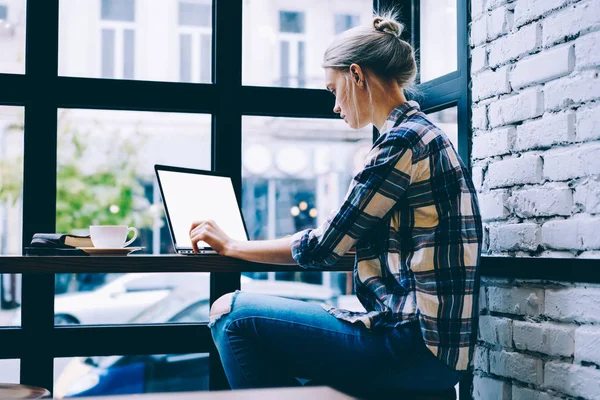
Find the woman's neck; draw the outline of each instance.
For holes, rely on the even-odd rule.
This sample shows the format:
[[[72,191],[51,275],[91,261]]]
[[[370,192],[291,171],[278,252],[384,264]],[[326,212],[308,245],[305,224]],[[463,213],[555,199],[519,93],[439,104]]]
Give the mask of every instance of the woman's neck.
[[[407,101],[402,89],[396,85],[387,85],[387,91],[378,93],[376,96],[373,96],[373,124],[380,132],[390,113],[397,107]],[[390,90],[390,86],[393,88]]]

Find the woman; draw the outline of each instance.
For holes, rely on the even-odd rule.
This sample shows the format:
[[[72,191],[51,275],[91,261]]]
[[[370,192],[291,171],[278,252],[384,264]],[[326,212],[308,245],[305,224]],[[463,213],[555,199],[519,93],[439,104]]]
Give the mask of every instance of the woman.
[[[298,385],[298,378],[309,379],[356,395],[378,397],[384,392],[403,390],[442,390],[454,387],[464,370],[472,365],[477,326],[479,282],[478,266],[482,237],[482,229],[475,190],[468,172],[446,135],[419,110],[418,104],[405,98],[404,90],[414,79],[416,68],[412,47],[400,38],[402,27],[392,16],[374,18],[372,26],[353,28],[337,36],[324,55],[326,86],[336,97],[334,110],[355,130],[374,123],[380,133],[361,170],[354,178],[341,207],[320,227],[299,232],[289,238],[262,241],[234,242],[209,220],[193,223],[190,235],[195,248],[197,241],[205,241],[220,254],[263,263],[298,264],[308,269],[327,269],[352,247],[356,247],[354,278],[357,295],[367,312],[354,312],[270,296],[238,292],[222,296],[213,305],[209,325],[232,388],[287,386]]]

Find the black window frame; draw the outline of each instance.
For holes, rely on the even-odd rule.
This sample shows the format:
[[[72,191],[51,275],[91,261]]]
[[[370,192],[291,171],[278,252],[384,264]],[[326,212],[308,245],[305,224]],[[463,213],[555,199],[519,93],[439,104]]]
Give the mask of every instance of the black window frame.
[[[332,110],[334,99],[326,90],[295,88],[243,86],[242,81],[242,1],[212,0],[212,84],[205,84],[68,77],[58,75],[59,0],[27,0],[25,75],[0,73],[0,104],[22,106],[25,111],[23,211],[23,245],[29,243],[34,232],[54,232],[56,219],[56,195],[57,137],[48,127],[57,127],[57,109],[64,108],[175,112],[182,113],[208,113],[212,115],[212,169],[231,175],[236,194],[240,201],[242,178],[242,116],[298,117],[303,118],[339,118]],[[22,279],[22,325],[18,328],[0,328],[0,341],[13,345],[0,347],[0,359],[21,358],[20,383],[45,387],[52,392],[54,357],[210,352],[210,390],[225,389],[228,385],[206,324],[192,324],[174,326],[54,327],[54,274],[24,273]],[[426,113],[457,105],[459,119],[459,153],[466,163],[470,160],[469,115],[470,93],[468,89],[468,16],[467,0],[458,0],[458,70],[419,86],[423,99],[420,104]],[[373,0],[374,10],[399,5],[408,28],[408,39],[418,49],[419,21],[419,0]],[[224,294],[240,288],[240,273],[211,273],[210,303]],[[152,342],[138,339],[152,336]],[[378,136],[374,128],[373,141]]]

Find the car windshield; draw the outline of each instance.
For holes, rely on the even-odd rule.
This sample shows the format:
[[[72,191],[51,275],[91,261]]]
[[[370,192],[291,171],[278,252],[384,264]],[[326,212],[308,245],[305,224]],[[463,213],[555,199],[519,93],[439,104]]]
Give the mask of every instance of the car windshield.
[[[170,295],[144,310],[129,322],[133,324],[143,324],[164,323],[168,322],[171,317],[181,311],[191,300],[199,297],[197,291],[184,290],[182,291],[173,291]]]

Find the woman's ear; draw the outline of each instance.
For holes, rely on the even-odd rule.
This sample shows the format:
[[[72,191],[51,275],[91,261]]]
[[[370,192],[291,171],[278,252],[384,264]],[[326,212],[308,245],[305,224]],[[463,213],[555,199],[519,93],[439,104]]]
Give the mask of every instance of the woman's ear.
[[[364,87],[365,79],[363,71],[361,67],[357,64],[353,63],[349,68],[352,81],[360,87]]]

